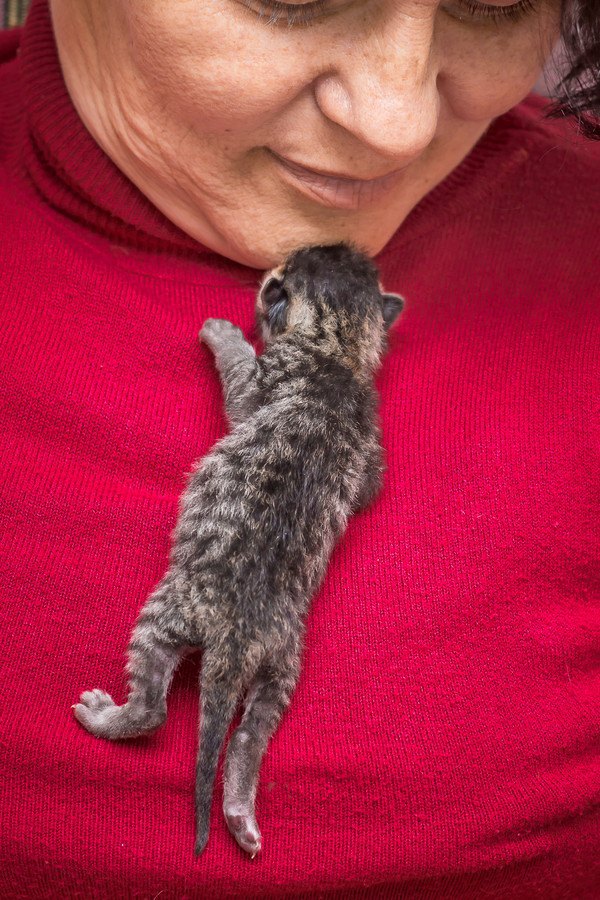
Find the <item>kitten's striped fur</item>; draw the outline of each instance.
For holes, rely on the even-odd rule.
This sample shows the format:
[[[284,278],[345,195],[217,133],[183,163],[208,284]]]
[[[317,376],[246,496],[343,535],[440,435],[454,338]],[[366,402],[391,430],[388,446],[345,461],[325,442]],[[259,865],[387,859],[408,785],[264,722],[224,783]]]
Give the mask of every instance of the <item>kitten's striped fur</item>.
[[[402,307],[401,297],[381,293],[375,267],[364,255],[344,244],[299,249],[265,278],[257,302],[257,316],[265,341],[265,352],[258,358],[239,330],[226,320],[208,319],[199,336],[212,350],[223,384],[227,413],[233,429],[194,470],[181,503],[168,572],[143,607],[129,645],[130,694],[127,703],[120,707],[102,690],[85,692],[73,710],[78,721],[96,736],[112,739],[134,737],[158,728],[166,718],[166,697],[171,678],[183,653],[190,648],[202,649],[200,730],[196,786],[197,854],[203,851],[208,838],[210,808],[218,757],[238,704],[245,694],[243,717],[228,746],[225,765],[224,810],[228,827],[241,847],[254,857],[262,845],[254,808],[261,759],[297,684],[305,619],[310,600],[324,575],[328,559],[352,512],[366,505],[380,489],[383,466],[373,377],[385,345],[385,332]]]

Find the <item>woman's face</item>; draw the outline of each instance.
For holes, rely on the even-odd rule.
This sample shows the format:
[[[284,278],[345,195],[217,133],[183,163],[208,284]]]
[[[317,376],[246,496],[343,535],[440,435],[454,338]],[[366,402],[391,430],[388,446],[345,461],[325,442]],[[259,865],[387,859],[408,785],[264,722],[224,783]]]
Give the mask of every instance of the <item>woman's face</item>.
[[[269,267],[298,244],[351,240],[374,254],[383,247],[414,206],[461,162],[494,118],[511,108],[531,90],[558,35],[560,0],[492,0],[485,5],[474,0],[322,0],[284,3],[256,0],[53,0],[52,7],[61,59],[69,91],[85,124],[110,157],[171,220],[204,244],[237,261],[261,268]]]

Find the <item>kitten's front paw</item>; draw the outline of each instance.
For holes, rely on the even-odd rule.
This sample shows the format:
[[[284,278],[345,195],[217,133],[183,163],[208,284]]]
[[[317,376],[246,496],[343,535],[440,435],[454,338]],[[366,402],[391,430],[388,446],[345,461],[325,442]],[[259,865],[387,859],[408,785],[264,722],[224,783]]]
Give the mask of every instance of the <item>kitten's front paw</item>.
[[[237,342],[243,336],[240,329],[227,320],[223,319],[209,318],[205,322],[199,336],[200,341],[205,343],[212,349],[219,347],[233,339]]]

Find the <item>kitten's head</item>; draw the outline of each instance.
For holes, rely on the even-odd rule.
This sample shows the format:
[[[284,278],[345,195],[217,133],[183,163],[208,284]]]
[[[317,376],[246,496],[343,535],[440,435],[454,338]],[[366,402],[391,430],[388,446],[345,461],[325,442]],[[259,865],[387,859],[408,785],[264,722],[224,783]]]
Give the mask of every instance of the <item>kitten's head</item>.
[[[403,308],[404,302],[400,295],[384,293],[379,282],[376,267],[368,257],[348,244],[303,247],[291,253],[282,265],[268,273],[262,283],[257,302],[257,319],[266,345],[275,338],[297,332],[312,340],[322,352],[341,358],[355,370],[370,374],[376,367],[386,343],[386,333]]]

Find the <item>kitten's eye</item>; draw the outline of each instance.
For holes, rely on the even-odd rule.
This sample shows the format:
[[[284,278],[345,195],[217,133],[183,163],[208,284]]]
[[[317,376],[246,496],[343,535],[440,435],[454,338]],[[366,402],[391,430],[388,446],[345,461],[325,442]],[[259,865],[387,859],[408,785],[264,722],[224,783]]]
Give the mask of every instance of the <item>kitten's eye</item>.
[[[275,277],[271,277],[264,285],[261,292],[263,301],[267,309],[278,303],[283,302],[287,303],[289,298],[286,290],[281,280]]]
[[[289,300],[289,296],[282,282],[279,278],[272,276],[264,285],[261,291],[261,298],[264,306],[267,321],[272,334],[279,334],[285,329],[287,322],[287,312]]]

